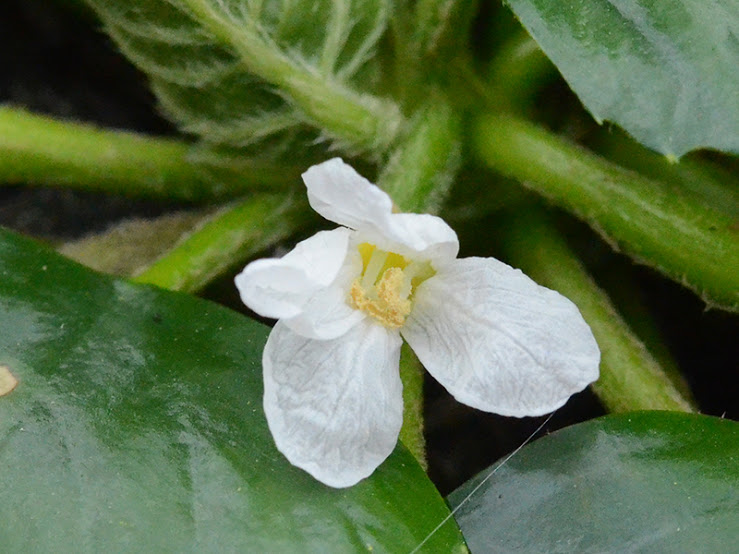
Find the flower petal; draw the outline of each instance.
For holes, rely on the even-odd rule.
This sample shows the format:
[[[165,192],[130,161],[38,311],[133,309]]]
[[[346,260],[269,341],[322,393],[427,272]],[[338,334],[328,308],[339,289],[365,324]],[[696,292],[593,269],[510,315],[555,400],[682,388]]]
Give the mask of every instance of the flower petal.
[[[277,323],[269,337],[263,356],[264,380],[264,406],[270,430],[278,448],[292,464],[303,469],[325,484],[334,487],[347,487],[370,475],[389,455],[395,447],[402,423],[402,386],[398,371],[401,340],[399,334],[365,319],[338,339],[325,341],[312,340],[297,335],[281,322]]]
[[[439,217],[427,214],[392,213],[392,201],[386,193],[363,177],[339,158],[334,158],[310,168],[302,175],[307,188],[309,201],[313,209],[325,218],[358,231],[364,242],[368,242],[383,250],[395,252],[405,256],[431,260],[434,265],[441,265],[455,258],[459,247],[456,233]]]
[[[302,306],[301,312],[293,317],[281,320],[294,332],[304,337],[325,340],[339,337],[360,321],[366,317],[365,313],[350,307],[347,301],[352,282],[362,273],[362,260],[358,250],[349,248],[344,265],[335,280],[327,287],[316,291]]]
[[[555,410],[566,402],[569,397],[597,379],[600,352],[590,329],[573,303],[558,293],[538,285],[520,271],[492,258],[467,258],[458,260],[420,285],[416,291],[413,310],[401,332],[429,372],[459,401],[482,410],[516,417],[540,415]]]
[[[309,168],[302,176],[307,188],[308,199],[312,208],[326,219],[353,229],[357,229],[369,227],[381,229],[386,217],[392,213],[392,201],[386,193],[360,175],[349,165],[339,158],[334,158]]]
[[[333,230],[320,232],[297,244],[293,250],[280,259],[261,259],[248,264],[235,279],[242,301],[251,309],[260,315],[271,318],[288,318],[297,316],[302,312],[304,304],[318,291],[329,286],[337,277],[345,262],[351,231],[345,228],[338,228]]]
[[[455,231],[441,218],[430,214],[399,213],[388,216],[380,233],[371,242],[383,250],[391,251],[413,259],[429,260],[437,270],[456,259],[459,248],[458,238]],[[375,232],[369,230],[365,232],[370,236]],[[358,234],[362,234],[364,230],[360,230]]]

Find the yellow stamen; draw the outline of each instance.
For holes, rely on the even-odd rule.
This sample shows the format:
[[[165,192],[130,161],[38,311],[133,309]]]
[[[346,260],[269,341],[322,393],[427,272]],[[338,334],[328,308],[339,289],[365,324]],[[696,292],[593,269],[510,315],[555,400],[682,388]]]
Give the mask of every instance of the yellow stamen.
[[[396,253],[380,250],[374,245],[367,243],[361,243],[358,248],[363,262],[363,274],[353,282],[349,292],[348,304],[353,308],[364,311],[369,315],[388,328],[400,328],[411,311],[413,290],[424,280],[435,273],[428,263],[409,262],[406,258]]]
[[[359,278],[354,281],[350,290],[350,306],[366,312],[372,317],[387,327],[392,328],[398,328],[402,326],[411,310],[411,301],[406,297],[401,295],[401,291],[404,287],[405,277],[402,270],[397,267],[391,267],[385,271],[374,289],[377,295],[377,299],[371,299],[365,291]]]

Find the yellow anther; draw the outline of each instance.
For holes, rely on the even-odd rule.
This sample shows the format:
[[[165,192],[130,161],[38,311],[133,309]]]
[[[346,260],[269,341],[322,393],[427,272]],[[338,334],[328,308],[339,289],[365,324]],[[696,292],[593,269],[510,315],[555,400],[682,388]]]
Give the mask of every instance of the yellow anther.
[[[362,243],[357,246],[363,265],[362,275],[353,282],[349,292],[348,304],[353,308],[364,311],[386,327],[395,329],[401,327],[410,313],[412,305],[413,291],[421,282],[434,275],[434,271],[428,262],[414,262],[397,253],[382,250],[369,243]]]
[[[402,326],[411,310],[411,301],[406,297],[402,296],[401,291],[404,287],[405,276],[402,269],[394,266],[385,271],[380,279],[374,287],[377,298],[370,298],[358,278],[354,281],[350,290],[349,304],[354,308],[362,310],[388,328],[398,328]]]

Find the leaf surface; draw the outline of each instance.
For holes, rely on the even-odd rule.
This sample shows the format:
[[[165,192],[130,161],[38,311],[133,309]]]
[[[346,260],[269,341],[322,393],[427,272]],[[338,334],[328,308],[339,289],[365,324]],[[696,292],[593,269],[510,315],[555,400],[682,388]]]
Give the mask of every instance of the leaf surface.
[[[95,273],[13,233],[0,229],[0,363],[19,383],[0,400],[0,552],[334,552],[411,550],[450,512],[420,467],[401,445],[371,478],[349,489],[332,490],[291,465],[276,451],[262,412],[261,354],[269,329],[233,311],[190,296],[132,284]],[[446,552],[464,548],[459,530],[445,525],[430,548]]]
[[[545,0],[508,0],[508,4],[546,54],[556,65],[585,106],[598,121],[609,120],[621,126],[643,144],[666,155],[679,156],[695,148],[704,147],[739,153],[739,3],[714,0],[567,0],[556,2]]]
[[[603,417],[570,427],[540,439],[524,448],[496,471],[467,501],[462,502],[491,471],[486,470],[451,494],[449,500],[453,507],[460,505],[456,517],[472,552],[718,552],[739,541],[739,423],[718,418],[673,412],[633,412]]]

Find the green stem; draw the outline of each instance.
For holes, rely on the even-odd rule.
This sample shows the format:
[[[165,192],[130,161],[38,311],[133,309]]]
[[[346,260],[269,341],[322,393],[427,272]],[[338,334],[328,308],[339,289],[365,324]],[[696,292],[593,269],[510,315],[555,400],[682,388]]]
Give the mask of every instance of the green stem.
[[[133,133],[102,130],[89,125],[57,120],[8,107],[0,107],[0,183],[26,183],[67,187],[81,190],[138,196],[193,201],[238,195],[255,188],[277,188],[293,177],[295,172],[257,164],[212,152],[201,154],[199,163],[191,161],[191,146],[183,141],[149,137]]]
[[[403,117],[398,106],[391,101],[352,91],[337,81],[331,80],[317,73],[307,71],[282,52],[276,45],[265,40],[259,32],[256,24],[248,27],[237,25],[216,10],[211,3],[200,0],[182,0],[202,24],[224,44],[239,54],[246,69],[286,92],[313,123],[330,135],[355,147],[377,153],[386,150],[393,142],[403,123]]]
[[[525,31],[521,30],[508,39],[497,52],[487,68],[487,72],[485,97],[490,107],[499,109],[504,108],[515,111],[523,111],[528,108],[543,83],[547,80],[557,75],[556,69],[534,41]]]
[[[449,27],[454,20],[455,13],[469,4],[473,4],[472,9],[477,2],[461,2],[457,0],[418,0],[409,15],[409,25],[411,33],[406,39],[413,43],[418,53],[417,60],[428,59],[437,52],[445,35],[450,32]],[[461,25],[453,30],[467,38],[469,32]]]
[[[606,290],[610,300],[619,314],[634,334],[644,345],[680,394],[692,404],[695,404],[694,397],[689,385],[679,368],[668,346],[664,340],[656,320],[647,305],[647,299],[644,292],[637,281],[631,267],[613,264],[606,273],[600,272],[598,276],[598,283]]]
[[[556,69],[525,31],[519,30],[502,45],[481,76],[471,59],[459,56],[455,58],[447,69],[454,77],[449,84],[457,103],[479,111],[479,104],[485,105],[489,110],[524,113],[529,111],[541,87],[549,79],[557,75]]]
[[[378,180],[378,184],[390,195],[401,211],[410,212],[435,213],[446,199],[447,194],[459,168],[461,160],[461,125],[459,116],[443,98],[434,97],[415,113],[408,132],[391,156]]]
[[[538,282],[561,292],[577,305],[591,328],[601,350],[601,371],[599,380],[591,387],[609,411],[656,410],[695,411],[695,407],[681,394],[658,363],[619,315],[606,294],[597,286],[561,237],[555,227],[546,221],[546,214],[537,211],[527,214],[520,212],[506,221],[504,237],[507,257],[514,265],[519,266]]]
[[[515,178],[528,187],[586,220],[614,246],[638,261],[654,267],[700,294],[708,304],[735,311],[739,309],[739,226],[736,219],[696,201],[694,196],[667,189],[663,184],[622,168],[573,144],[534,124],[512,116],[492,113],[479,116],[473,128],[473,143],[479,157],[495,170]]]
[[[400,375],[403,386],[404,407],[403,416],[403,423],[400,433],[400,439],[417,460],[423,468],[427,469],[427,462],[425,448],[423,409],[423,385],[424,379],[423,366],[407,343],[404,343],[401,350],[400,365]]]
[[[390,19],[389,26],[389,32],[392,39],[392,53],[390,57],[392,64],[390,68],[392,75],[391,93],[407,110],[412,108],[423,78],[420,49],[422,44],[414,39],[414,13],[410,5],[402,2],[393,8],[393,15]]]
[[[77,261],[97,271],[127,277],[146,265],[152,263],[164,253],[175,245],[187,233],[212,214],[212,208],[208,211],[193,211],[170,213],[150,219],[130,219],[120,222],[100,233],[94,233],[77,240],[64,243],[57,248],[60,253]]]
[[[666,157],[644,147],[617,129],[602,130],[596,137],[593,147],[610,160],[629,169],[636,171],[650,178],[664,182],[666,186],[676,189],[681,189],[687,193],[695,196],[697,200],[708,205],[717,210],[726,212],[730,217],[739,218],[739,179],[731,172],[715,164],[699,158],[697,153],[684,155],[678,162],[672,162]]]
[[[460,135],[461,129],[459,117],[441,97],[433,96],[416,114],[407,134],[403,137],[378,180],[378,185],[386,190],[400,210],[406,212],[435,212],[443,203],[460,164]],[[425,444],[423,433],[423,368],[411,350],[404,346],[401,357],[400,371],[404,386],[404,418],[401,439],[422,466],[426,467]]]
[[[218,276],[239,265],[251,256],[293,234],[308,221],[309,213],[306,205],[290,196],[271,194],[257,194],[221,210],[163,256],[140,272],[132,280],[136,282],[152,284],[167,289],[188,292],[197,292]]]

